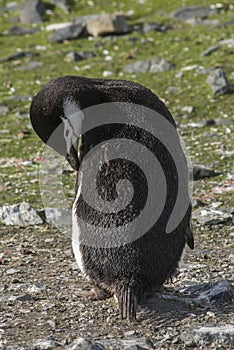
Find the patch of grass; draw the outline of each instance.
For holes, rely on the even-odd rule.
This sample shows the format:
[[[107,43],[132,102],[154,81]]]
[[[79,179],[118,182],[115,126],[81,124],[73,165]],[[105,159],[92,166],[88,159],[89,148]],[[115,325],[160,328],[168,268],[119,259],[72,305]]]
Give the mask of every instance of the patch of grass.
[[[200,55],[204,50],[224,39],[232,38],[233,26],[221,27],[194,26],[172,19],[168,14],[183,6],[198,5],[197,1],[189,0],[181,2],[174,0],[169,2],[163,1],[145,0],[144,2],[130,1],[111,2],[102,0],[89,2],[82,0],[78,2],[71,0],[72,12],[67,14],[57,7],[47,16],[44,24],[36,26],[42,30],[30,35],[20,36],[0,35],[1,54],[0,59],[21,51],[31,51],[40,55],[38,56],[0,63],[0,93],[1,103],[5,103],[9,108],[9,114],[0,117],[1,132],[0,147],[0,157],[7,162],[11,158],[16,158],[16,163],[1,168],[0,183],[2,190],[0,194],[0,203],[9,204],[25,200],[30,202],[38,208],[42,207],[39,185],[35,177],[28,174],[38,168],[38,158],[44,147],[31,128],[29,118],[18,118],[18,111],[29,112],[30,101],[15,100],[13,96],[33,97],[49,79],[68,74],[76,74],[88,77],[102,77],[104,69],[112,72],[111,78],[122,78],[136,81],[150,88],[163,99],[179,124],[183,124],[217,118],[232,119],[234,113],[233,98],[231,94],[214,96],[206,80],[207,74],[198,74],[197,70],[184,71],[182,77],[178,78],[177,74],[186,66],[200,65],[205,69],[221,66],[226,74],[230,83],[234,85],[233,62],[233,49],[225,46],[205,57]],[[149,32],[145,34],[135,32],[124,36],[110,36],[87,39],[80,39],[52,45],[47,39],[49,33],[44,29],[48,24],[71,20],[80,15],[115,12],[120,11],[129,14],[129,23],[157,21],[174,27],[174,29],[164,33],[156,32]],[[222,176],[214,180],[224,180],[227,174],[232,172],[233,157],[221,157],[219,151],[222,147],[231,152],[232,146],[232,126],[220,126],[183,129],[183,138],[192,161],[209,164],[222,172]],[[172,71],[155,74],[124,74],[123,69],[128,63],[160,56],[176,65]],[[65,54],[71,51],[93,51],[96,57],[78,62],[65,62]],[[13,12],[5,13],[0,24],[0,33],[8,29],[14,24],[18,14],[17,10]],[[225,22],[231,19],[233,14],[228,1],[224,1],[224,9],[218,14],[208,17]],[[67,196],[71,199],[74,186],[74,176],[66,175],[64,180]],[[43,62],[43,66],[34,70],[17,70],[19,66],[26,65],[30,60]],[[181,107],[193,105],[195,109],[186,119],[182,118]],[[28,166],[17,166],[18,157],[25,161],[29,160],[33,163]],[[208,0],[200,0],[199,5],[209,6],[215,2]],[[108,50],[112,60],[106,62],[103,50]],[[28,131],[24,138],[20,137],[21,131]],[[209,179],[200,185],[209,187]],[[228,196],[224,194],[225,201],[231,204]],[[44,46],[46,50],[39,50],[38,45]],[[6,5],[8,1],[2,1],[2,6]]]

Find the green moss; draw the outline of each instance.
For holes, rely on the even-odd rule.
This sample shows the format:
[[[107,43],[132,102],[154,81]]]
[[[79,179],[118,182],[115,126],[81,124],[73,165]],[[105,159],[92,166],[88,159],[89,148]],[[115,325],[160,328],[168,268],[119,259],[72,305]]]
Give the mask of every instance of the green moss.
[[[111,2],[107,1],[92,1],[93,6],[87,6],[87,1],[71,1],[73,10],[70,14],[65,14],[60,8],[55,8],[52,15],[46,15],[46,21],[39,28],[55,22],[69,21],[80,15],[120,11],[126,13],[133,12],[129,19],[129,23],[157,21],[175,27],[166,33],[150,32],[143,34],[135,32],[124,36],[104,37],[91,40],[83,39],[65,42],[61,44],[49,44],[47,38],[49,34],[46,30],[41,30],[31,35],[19,36],[4,35],[0,36],[1,53],[0,58],[8,56],[20,51],[31,51],[40,54],[38,56],[1,63],[0,68],[0,93],[1,103],[7,104],[10,110],[8,114],[0,117],[1,132],[0,147],[0,157],[6,159],[13,158],[33,161],[31,166],[18,166],[17,162],[1,169],[0,186],[6,189],[0,192],[0,203],[10,204],[25,200],[29,201],[38,208],[42,207],[39,185],[35,180],[37,176],[30,176],[28,172],[37,170],[38,164],[37,158],[43,150],[43,145],[31,128],[29,118],[19,119],[16,114],[20,111],[29,112],[30,102],[11,99],[14,95],[32,96],[38,92],[42,85],[52,78],[68,74],[77,74],[89,77],[102,77],[104,69],[112,72],[112,78],[121,78],[138,81],[152,89],[163,99],[173,114],[178,124],[206,120],[216,118],[233,118],[234,110],[232,94],[228,94],[215,97],[206,81],[206,75],[196,73],[196,70],[185,71],[180,79],[176,75],[183,67],[191,65],[201,66],[207,69],[214,67],[221,66],[228,77],[230,83],[234,84],[233,67],[233,49],[225,46],[205,57],[200,56],[202,52],[209,47],[216,44],[221,40],[231,38],[233,27],[212,28],[205,26],[191,26],[185,23],[177,21],[166,15],[181,7],[181,2],[177,0],[169,1],[145,0],[144,4],[140,4],[136,1]],[[208,126],[203,128],[186,128],[183,139],[188,149],[188,153],[193,161],[212,165],[223,173],[220,177],[212,179],[222,181],[232,170],[233,158],[222,158],[218,151],[221,146],[228,151],[232,150],[231,135],[225,126]],[[123,68],[134,61],[160,56],[175,64],[175,69],[170,71],[156,74],[123,74]],[[64,60],[66,53],[72,51],[87,51],[95,51],[95,58],[82,61],[69,63]],[[3,15],[0,26],[0,32],[7,30],[13,25],[12,18],[16,18],[18,11]],[[70,202],[72,199],[72,190],[74,186],[74,175],[65,175],[64,180],[65,191]],[[232,19],[233,11],[227,7],[219,13],[208,18],[213,19],[218,19],[222,22]],[[43,62],[43,66],[37,69],[21,71],[16,68],[32,60]],[[181,118],[181,107],[189,105],[195,106],[195,111],[186,119]],[[182,1],[185,6],[197,5],[197,1],[193,0]],[[113,57],[112,61],[105,61],[104,48]],[[198,5],[211,5],[214,1],[200,0]],[[209,189],[209,179],[198,185]],[[220,196],[229,204],[232,204],[228,195]],[[37,49],[37,45],[45,46],[47,50],[41,51]],[[28,131],[24,138],[20,138],[21,131]],[[207,133],[212,133],[213,137],[203,136]],[[169,86],[177,88],[170,92]],[[2,1],[2,6],[6,5],[8,1]],[[228,5],[229,1],[223,1],[223,5]],[[135,42],[128,39],[135,38]],[[133,56],[131,60],[129,53]],[[11,185],[6,186],[9,181]]]

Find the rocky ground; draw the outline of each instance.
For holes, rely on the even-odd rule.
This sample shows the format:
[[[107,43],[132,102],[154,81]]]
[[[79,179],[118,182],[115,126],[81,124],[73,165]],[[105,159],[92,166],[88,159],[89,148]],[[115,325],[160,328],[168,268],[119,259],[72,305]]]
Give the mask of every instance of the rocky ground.
[[[234,188],[233,165],[233,46],[233,5],[226,1],[217,4],[208,0],[198,2],[190,0],[182,2],[186,7],[182,9],[179,1],[168,2],[149,0],[134,2],[121,1],[115,4],[103,1],[32,1],[1,2],[0,8],[2,19],[0,26],[1,37],[0,72],[0,136],[0,268],[0,348],[7,349],[128,349],[234,349],[234,295],[233,192]],[[91,302],[82,300],[76,292],[90,286],[83,279],[72,256],[70,239],[49,223],[61,213],[54,211],[45,213],[40,195],[38,171],[44,147],[31,129],[28,112],[32,97],[49,79],[65,74],[77,74],[89,77],[123,78],[136,81],[151,88],[166,104],[174,116],[189,159],[192,163],[194,183],[191,189],[194,207],[193,216],[193,226],[195,238],[195,251],[186,251],[178,278],[166,285],[163,293],[154,295],[139,306],[137,324],[130,324],[119,320],[116,304],[113,299]],[[66,167],[63,172],[64,191],[70,206],[74,193],[75,173]],[[65,217],[69,225],[69,215]]]
[[[161,295],[155,295],[138,308],[138,323],[130,325],[126,322],[121,322],[118,317],[117,307],[113,299],[102,301],[87,302],[77,296],[77,292],[90,286],[83,279],[72,257],[70,247],[70,240],[65,238],[58,232],[47,226],[39,226],[32,228],[1,228],[2,241],[1,274],[1,324],[1,344],[4,349],[52,349],[62,347],[66,349],[86,349],[86,347],[71,347],[75,340],[80,337],[101,343],[108,348],[127,348],[129,344],[121,344],[121,341],[132,340],[133,344],[141,344],[143,338],[149,339],[157,349],[185,349],[189,348],[200,349],[231,349],[233,345],[234,328],[233,315],[233,288],[231,284],[233,280],[233,232],[231,226],[224,227],[220,225],[217,227],[195,227],[196,247],[194,252],[188,251],[181,267],[181,274],[173,283],[166,285],[166,291]],[[195,285],[196,297],[191,295],[191,291],[183,289]],[[206,284],[220,282],[216,287]],[[143,348],[148,348],[147,344],[143,342]],[[48,341],[48,346],[41,345]],[[104,344],[108,339],[110,344]]]

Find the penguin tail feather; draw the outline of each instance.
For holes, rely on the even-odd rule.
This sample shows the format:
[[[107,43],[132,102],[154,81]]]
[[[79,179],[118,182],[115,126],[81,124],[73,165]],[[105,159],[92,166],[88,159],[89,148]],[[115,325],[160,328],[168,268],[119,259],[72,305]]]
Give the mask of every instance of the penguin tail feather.
[[[128,286],[124,286],[118,291],[117,295],[119,310],[121,319],[128,319],[129,322],[136,322],[136,318],[137,298],[136,289],[133,287]]]

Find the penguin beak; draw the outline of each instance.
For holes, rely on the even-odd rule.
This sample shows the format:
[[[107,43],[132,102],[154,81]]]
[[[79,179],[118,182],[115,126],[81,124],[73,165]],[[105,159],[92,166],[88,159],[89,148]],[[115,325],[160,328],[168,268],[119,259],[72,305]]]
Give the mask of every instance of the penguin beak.
[[[73,145],[72,145],[69,152],[67,153],[65,157],[66,159],[74,170],[78,171],[80,164],[78,157],[77,151]]]

